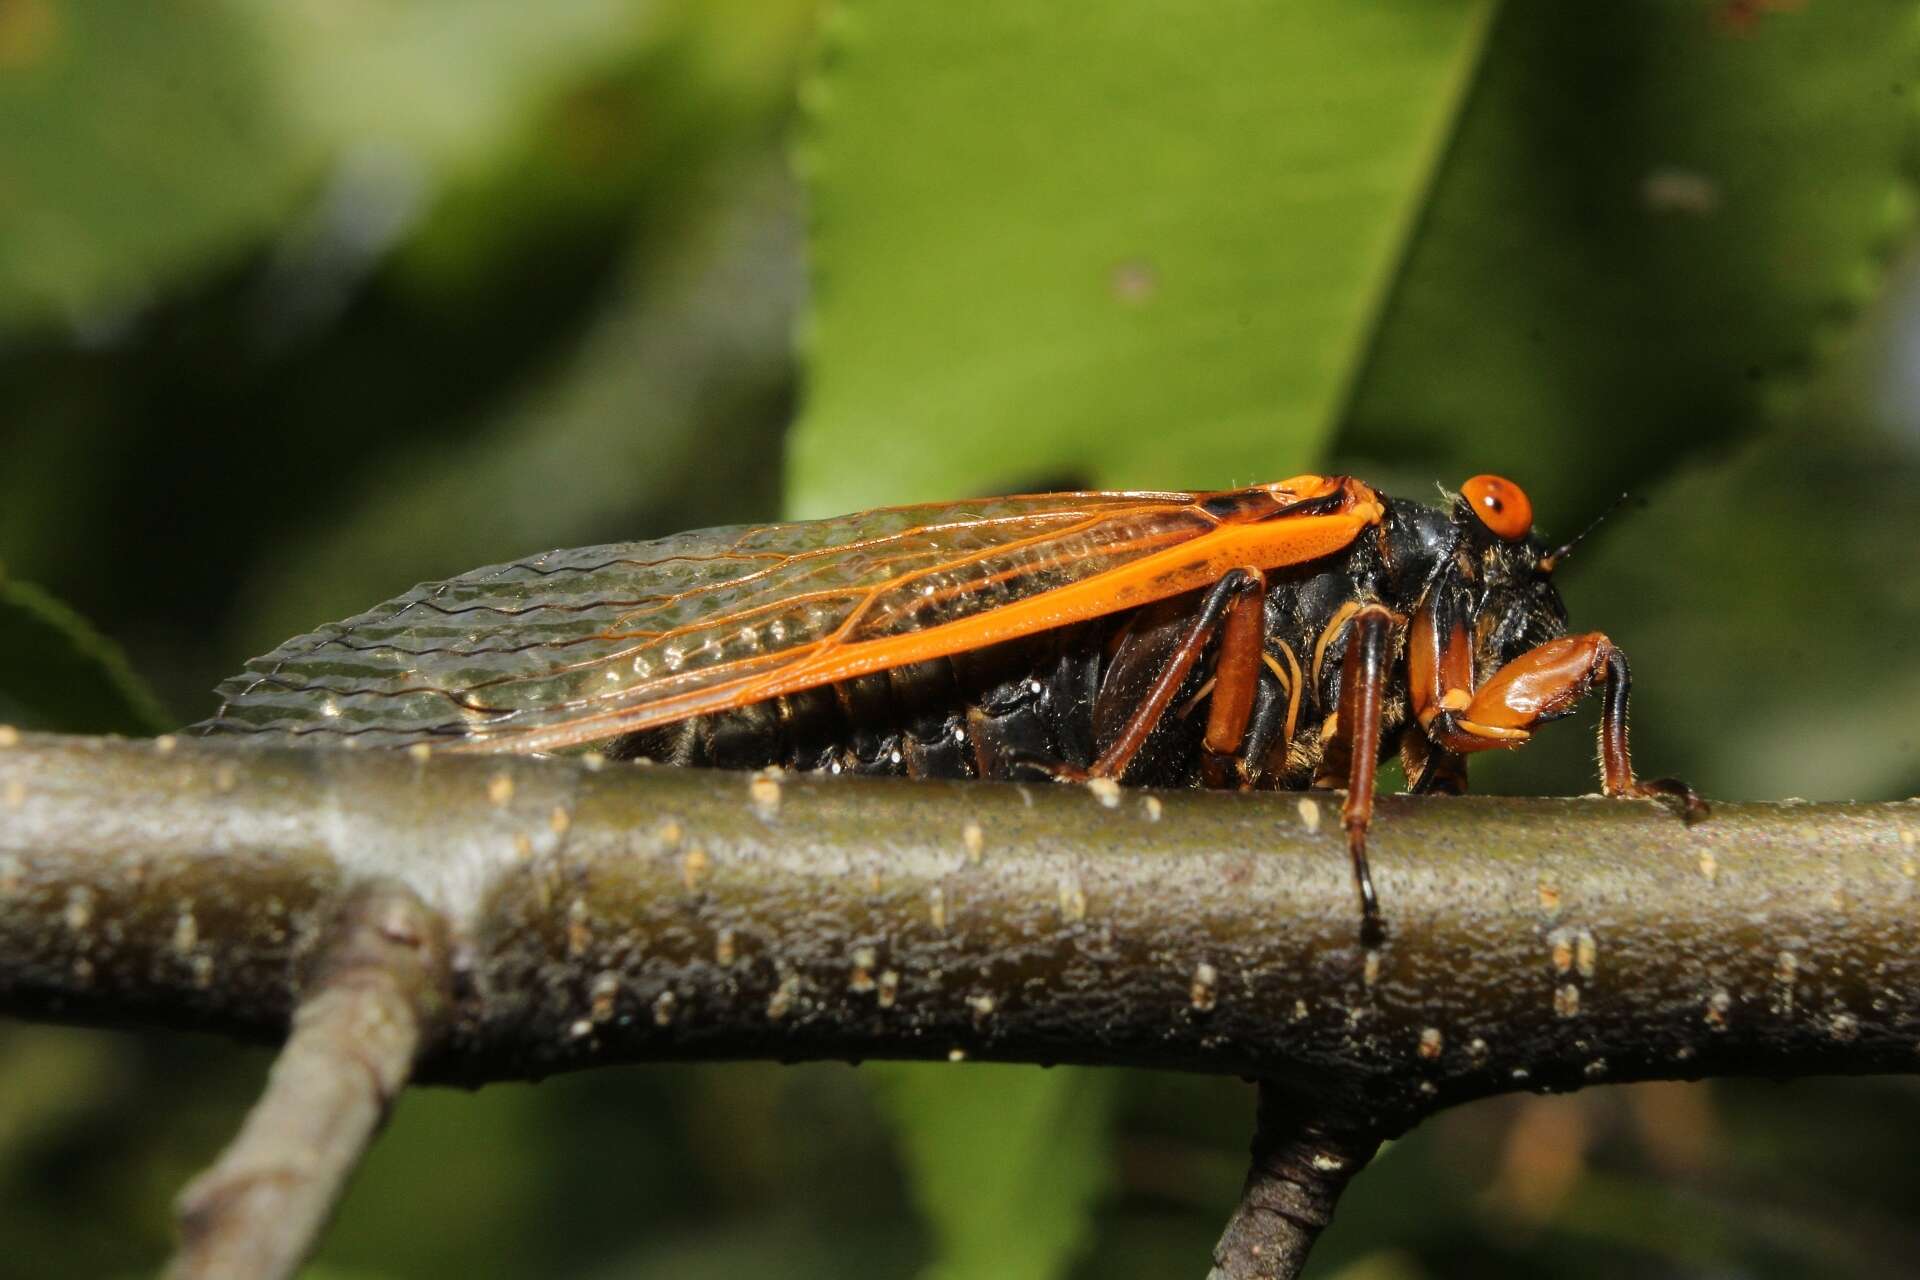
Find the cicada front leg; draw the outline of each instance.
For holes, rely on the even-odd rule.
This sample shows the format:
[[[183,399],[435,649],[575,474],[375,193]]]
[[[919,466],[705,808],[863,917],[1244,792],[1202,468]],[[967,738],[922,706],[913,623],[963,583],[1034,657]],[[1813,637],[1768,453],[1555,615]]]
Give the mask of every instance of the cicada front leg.
[[[1468,789],[1467,761],[1461,754],[1436,746],[1417,723],[1409,723],[1402,732],[1399,742],[1399,754],[1409,794],[1464,795]]]
[[[1599,737],[1602,787],[1608,796],[1654,798],[1668,805],[1690,822],[1706,816],[1707,806],[1686,784],[1674,779],[1640,780],[1634,775],[1628,743],[1628,705],[1632,674],[1624,654],[1601,632],[1563,637],[1538,646],[1507,663],[1477,690],[1441,682],[1428,690],[1414,685],[1415,710],[1425,732],[1437,748],[1463,755],[1480,750],[1515,747],[1528,740],[1537,724],[1563,715],[1598,685],[1603,698]],[[1431,667],[1437,676],[1449,667],[1442,642],[1442,660]]]

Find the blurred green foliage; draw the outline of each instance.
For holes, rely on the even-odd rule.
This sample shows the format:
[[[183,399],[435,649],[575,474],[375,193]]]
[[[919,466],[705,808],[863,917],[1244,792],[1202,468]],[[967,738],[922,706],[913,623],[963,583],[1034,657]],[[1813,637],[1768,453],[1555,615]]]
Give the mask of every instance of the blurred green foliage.
[[[1403,470],[1455,465],[1464,457],[1525,479],[1544,522],[1570,531],[1601,494],[1638,483],[1786,417],[1821,353],[1843,339],[1862,306],[1880,291],[1887,259],[1911,234],[1915,11],[1904,3],[1817,4],[1739,30],[1704,5],[1634,0],[1572,14],[1550,4],[1514,4],[1505,11],[1353,402],[1340,444],[1358,458]]]
[[[1639,0],[1590,12],[1535,0],[1189,6],[1129,0],[1081,11],[813,1],[206,0],[188,10],[94,0],[0,0],[0,720],[75,731],[139,732],[208,710],[207,688],[251,653],[425,579],[531,551],[780,513],[807,512],[1066,481],[1196,487],[1341,465],[1404,494],[1492,468],[1526,484],[1549,531],[1571,532],[1628,484],[1645,498],[1581,551],[1565,577],[1576,626],[1606,628],[1635,659],[1638,757],[1722,796],[1888,797],[1920,791],[1920,291],[1909,268],[1919,16],[1911,0]],[[315,1276],[1154,1276],[1196,1273],[1239,1187],[1251,1094],[1240,1082],[1111,1071],[738,1065],[606,1072],[529,1087],[409,1094],[329,1236]],[[1313,1271],[1350,1280],[1476,1275],[1883,1276],[1911,1271],[1916,1198],[1905,1176],[1920,1091],[1884,1081],[1612,1089],[1498,1101],[1444,1116],[1394,1146],[1352,1191]],[[165,1252],[168,1197],[233,1131],[266,1059],[200,1039],[0,1026],[0,1277],[141,1274]],[[1590,791],[1590,737],[1576,724],[1475,769],[1476,787]]]
[[[1040,1280],[1062,1274],[1088,1243],[1091,1206],[1112,1190],[1111,1109],[1118,1073],[1085,1068],[1034,1068],[984,1064],[961,1074],[930,1064],[888,1063],[872,1067],[884,1111],[894,1122],[919,1206],[933,1229],[937,1263],[926,1272],[927,1280],[970,1280],[974,1277]]]
[[[192,24],[150,5],[57,4],[47,0],[12,0],[0,14],[0,172],[7,175],[6,195],[0,198],[0,323],[12,327],[57,319],[81,329],[107,325],[175,282],[243,254],[295,211],[303,181],[322,160],[309,139],[300,138],[273,86],[259,29],[224,7],[211,7]]]
[[[0,565],[0,670],[34,673],[32,679],[16,678],[0,683],[0,721],[19,728],[142,735],[164,731],[175,723],[129,665],[119,647],[100,635],[83,618],[31,584],[7,580]]]

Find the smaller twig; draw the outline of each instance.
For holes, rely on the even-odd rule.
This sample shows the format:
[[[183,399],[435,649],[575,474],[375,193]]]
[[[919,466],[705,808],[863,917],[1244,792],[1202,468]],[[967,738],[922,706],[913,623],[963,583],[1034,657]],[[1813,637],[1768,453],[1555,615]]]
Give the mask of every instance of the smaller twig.
[[[1240,1202],[1215,1247],[1209,1280],[1292,1280],[1301,1273],[1314,1242],[1331,1219],[1339,1196],[1351,1178],[1369,1162],[1387,1135],[1376,1127],[1343,1117],[1268,1081],[1261,1083],[1251,1165]]]
[[[176,1204],[181,1241],[167,1273],[169,1280],[291,1277],[312,1250],[353,1172],[434,1031],[446,1005],[445,943],[437,920],[411,891],[388,883],[363,889],[347,899],[293,1018],[292,1032],[269,1075],[264,1094],[220,1159],[186,1188]]]

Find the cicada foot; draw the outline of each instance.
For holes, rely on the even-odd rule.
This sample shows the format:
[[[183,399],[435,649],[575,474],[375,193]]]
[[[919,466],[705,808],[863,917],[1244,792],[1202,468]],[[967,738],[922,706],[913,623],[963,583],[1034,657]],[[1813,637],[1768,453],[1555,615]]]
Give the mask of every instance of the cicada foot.
[[[1687,784],[1677,779],[1662,778],[1650,780],[1635,779],[1626,789],[1613,793],[1622,797],[1651,799],[1663,805],[1690,826],[1709,817],[1711,812],[1709,805]]]
[[[1387,930],[1371,875],[1366,850],[1366,826],[1354,827],[1348,829],[1348,846],[1361,908],[1361,915],[1359,935],[1362,945],[1370,948],[1377,947],[1385,942]]]
[[[1036,752],[1016,750],[1007,753],[1002,760],[1008,778],[1012,780],[1037,780],[1068,784],[1084,784],[1099,776],[1093,769],[1067,762],[1050,759]]]

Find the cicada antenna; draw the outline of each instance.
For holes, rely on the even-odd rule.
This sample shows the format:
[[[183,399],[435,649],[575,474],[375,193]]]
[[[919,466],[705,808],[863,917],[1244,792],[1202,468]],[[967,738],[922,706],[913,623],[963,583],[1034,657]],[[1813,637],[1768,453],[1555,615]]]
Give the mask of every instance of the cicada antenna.
[[[1540,558],[1536,565],[1537,571],[1543,574],[1551,574],[1568,555],[1621,507],[1631,500],[1631,492],[1623,492],[1584,529],[1570,540]]]

